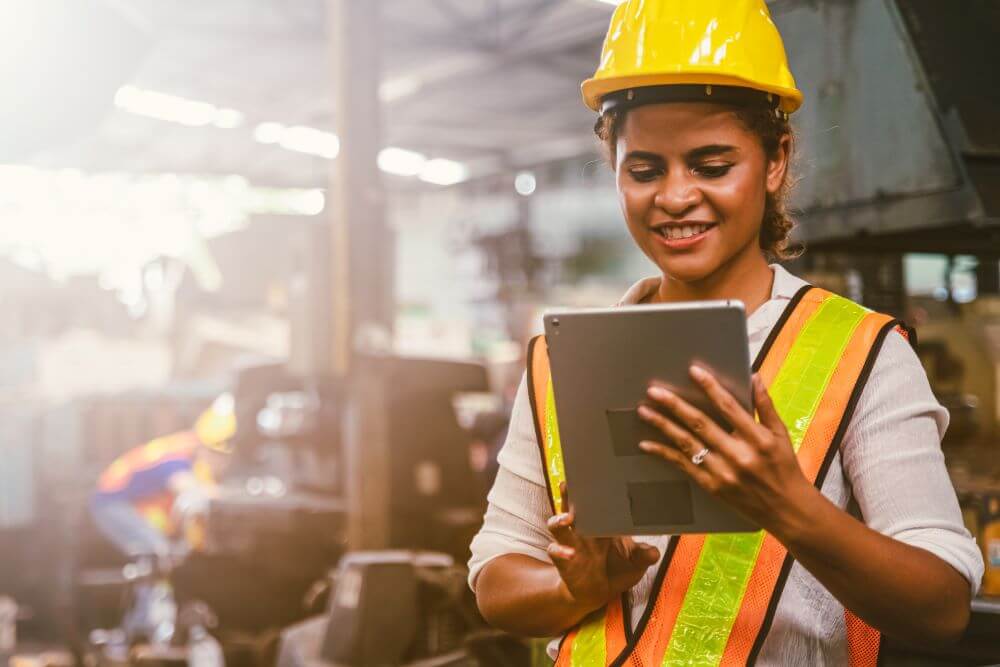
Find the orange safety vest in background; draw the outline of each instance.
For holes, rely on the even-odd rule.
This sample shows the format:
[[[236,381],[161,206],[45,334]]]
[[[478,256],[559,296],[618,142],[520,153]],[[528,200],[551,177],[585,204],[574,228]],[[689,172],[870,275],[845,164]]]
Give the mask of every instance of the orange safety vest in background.
[[[662,560],[644,613],[634,633],[625,625],[625,594],[591,615],[564,637],[559,649],[556,667],[594,667],[604,665],[741,665],[754,663],[767,635],[793,560],[783,545],[764,530],[752,533],[688,534],[673,538]],[[753,371],[759,372],[787,429],[801,467],[808,479],[820,488],[884,339],[895,326],[907,339],[909,335],[897,321],[824,290],[805,285],[791,300],[757,357]],[[563,511],[558,484],[565,478],[545,336],[533,338],[528,351],[528,388],[552,512]],[[851,667],[875,666],[879,655],[880,633],[845,609],[848,650]]]
[[[169,518],[176,495],[166,486],[167,478],[179,468],[189,469],[201,483],[208,485],[214,484],[213,474],[209,468],[196,462],[196,452],[202,443],[193,431],[184,431],[151,440],[146,444],[128,451],[113,462],[98,479],[97,493],[104,497],[114,497],[118,494],[126,495],[126,500],[132,503],[145,520],[164,534],[173,534],[177,528]],[[130,489],[142,476],[149,476],[135,489]],[[148,493],[143,487],[149,484]]]

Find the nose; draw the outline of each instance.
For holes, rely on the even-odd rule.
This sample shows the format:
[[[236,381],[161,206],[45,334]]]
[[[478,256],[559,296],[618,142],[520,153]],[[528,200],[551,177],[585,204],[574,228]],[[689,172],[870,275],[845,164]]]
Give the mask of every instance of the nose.
[[[654,198],[654,205],[673,217],[682,217],[701,202],[701,192],[685,170],[674,169],[668,172]]]

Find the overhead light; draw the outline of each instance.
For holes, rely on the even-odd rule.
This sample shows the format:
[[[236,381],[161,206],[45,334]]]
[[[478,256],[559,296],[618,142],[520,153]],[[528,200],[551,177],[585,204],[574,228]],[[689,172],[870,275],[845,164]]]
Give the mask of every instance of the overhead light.
[[[468,167],[461,163],[443,158],[431,159],[421,153],[397,147],[386,147],[380,151],[377,157],[378,168],[385,173],[408,177],[418,176],[422,181],[438,185],[452,185],[467,180],[469,173]],[[340,145],[339,138],[335,134],[305,126],[288,126],[275,122],[265,122],[257,125],[254,129],[254,138],[258,143],[278,145],[285,149],[307,154],[316,155],[329,159],[335,159],[339,153]]]
[[[414,176],[420,174],[429,159],[421,153],[394,147],[387,147],[379,152],[377,160],[379,169],[388,173],[403,176]]]
[[[127,85],[119,88],[114,97],[114,106],[127,112],[169,122],[173,122],[191,127],[214,125],[221,128],[235,128],[243,123],[243,115],[234,109],[217,107],[212,104]]]
[[[339,139],[336,134],[306,126],[286,126],[280,123],[272,122],[265,122],[257,125],[254,130],[254,138],[258,143],[267,144],[276,144],[288,150],[323,157],[331,160],[336,158],[339,153],[340,147]]]
[[[391,102],[411,95],[419,90],[421,86],[421,80],[415,76],[403,76],[397,78],[385,80],[379,85],[379,97],[382,102]]]
[[[530,171],[522,171],[515,176],[514,185],[515,191],[522,196],[530,196],[535,192],[537,185],[537,181],[534,173]]]
[[[276,144],[280,140],[285,128],[283,124],[272,122],[265,122],[257,125],[254,130],[253,134],[256,141],[263,144]]]
[[[289,150],[315,155],[329,159],[334,159],[339,154],[340,146],[339,138],[335,134],[305,126],[292,126],[285,129],[278,141],[279,145]]]
[[[433,184],[440,185],[453,185],[465,181],[469,175],[469,171],[467,166],[458,162],[441,158],[426,161],[419,176],[420,180]]]
[[[244,116],[239,110],[228,108],[220,108],[217,112],[212,124],[221,129],[233,129],[242,125],[244,120]]]

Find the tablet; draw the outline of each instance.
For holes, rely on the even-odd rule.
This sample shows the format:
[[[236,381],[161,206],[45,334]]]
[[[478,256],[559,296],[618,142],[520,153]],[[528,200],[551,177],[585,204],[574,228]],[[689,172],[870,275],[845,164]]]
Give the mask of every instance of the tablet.
[[[576,529],[589,536],[646,535],[755,531],[760,528],[705,491],[676,466],[637,448],[642,439],[667,443],[665,436],[638,416],[637,406],[650,403],[646,394],[650,381],[662,381],[726,428],[730,428],[690,378],[688,369],[695,361],[710,370],[746,409],[752,406],[751,373],[744,305],[737,300],[548,312],[544,320],[567,484],[576,510]]]

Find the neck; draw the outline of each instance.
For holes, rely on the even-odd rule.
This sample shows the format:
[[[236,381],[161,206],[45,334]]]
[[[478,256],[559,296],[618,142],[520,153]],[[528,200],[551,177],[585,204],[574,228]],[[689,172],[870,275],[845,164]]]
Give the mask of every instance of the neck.
[[[665,303],[684,301],[736,299],[744,302],[748,316],[771,297],[773,274],[763,254],[755,248],[753,252],[741,253],[724,264],[711,274],[700,280],[685,282],[664,274],[654,300]]]

